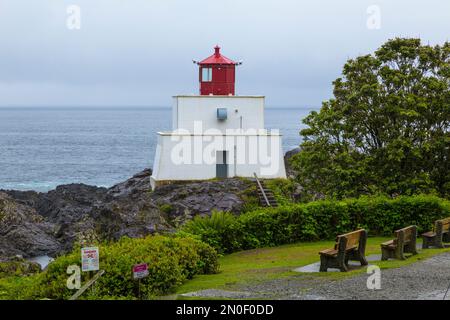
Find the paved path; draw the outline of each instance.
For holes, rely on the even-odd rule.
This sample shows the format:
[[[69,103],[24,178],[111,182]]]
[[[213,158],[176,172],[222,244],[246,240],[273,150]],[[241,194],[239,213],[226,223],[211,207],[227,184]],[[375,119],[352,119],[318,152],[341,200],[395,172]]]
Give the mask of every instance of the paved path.
[[[270,299],[299,299],[303,300],[320,299],[398,299],[402,300],[431,299],[443,300],[450,283],[450,251],[433,257],[401,268],[381,270],[381,290],[367,290],[367,280],[370,275],[363,273],[353,277],[340,280],[332,280],[322,277],[316,277],[306,274],[249,285],[239,285],[235,291],[208,290],[187,294],[191,296],[214,297],[221,297],[235,299],[247,299],[251,298]],[[447,293],[446,300],[450,300],[450,292]]]

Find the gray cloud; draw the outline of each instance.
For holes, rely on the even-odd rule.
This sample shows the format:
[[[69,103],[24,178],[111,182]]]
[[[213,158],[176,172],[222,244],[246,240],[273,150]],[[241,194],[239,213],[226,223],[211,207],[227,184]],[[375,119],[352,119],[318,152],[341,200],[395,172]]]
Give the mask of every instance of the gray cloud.
[[[425,42],[442,43],[448,39],[450,2],[438,0],[382,0],[310,1],[306,3],[296,0],[227,0],[222,1],[190,0],[76,0],[68,1],[46,0],[0,0],[0,105],[170,105],[172,95],[180,93],[197,93],[197,67],[190,62],[192,58],[200,59],[210,55],[215,44],[220,44],[225,55],[235,60],[244,59],[244,65],[239,68],[237,76],[237,91],[241,94],[266,94],[269,105],[310,105],[317,106],[331,95],[331,81],[339,76],[342,66],[348,58],[371,52],[388,39],[397,36],[421,37]],[[81,31],[71,31],[66,28],[66,7],[72,3],[81,7]],[[381,6],[381,30],[369,30],[366,25],[368,5]]]

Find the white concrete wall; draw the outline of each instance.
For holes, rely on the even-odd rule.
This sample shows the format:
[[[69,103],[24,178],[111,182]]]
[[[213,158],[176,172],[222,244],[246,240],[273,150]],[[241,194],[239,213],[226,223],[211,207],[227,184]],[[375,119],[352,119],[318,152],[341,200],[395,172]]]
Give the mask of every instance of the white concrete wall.
[[[223,133],[227,129],[237,129],[241,128],[241,117],[242,119],[242,129],[264,129],[264,102],[265,98],[262,96],[175,96],[173,103],[173,115],[172,120],[173,130],[179,129],[183,129],[194,132],[194,121],[202,121],[203,131],[211,128],[220,129]],[[217,120],[217,108],[227,108],[228,119],[223,121]]]
[[[265,134],[251,135],[235,135],[226,139],[222,136],[211,136],[201,135],[197,136],[166,133],[160,133],[158,137],[158,145],[156,151],[153,172],[151,180],[153,189],[159,181],[178,180],[203,180],[216,178],[216,161],[215,156],[217,150],[228,150],[228,171],[229,177],[253,177],[254,171],[260,178],[286,178],[281,139],[281,135],[269,135]],[[185,162],[180,162],[182,153],[190,154]],[[183,148],[180,141],[186,142]],[[210,158],[203,155],[210,154]],[[213,139],[216,143],[212,144]]]

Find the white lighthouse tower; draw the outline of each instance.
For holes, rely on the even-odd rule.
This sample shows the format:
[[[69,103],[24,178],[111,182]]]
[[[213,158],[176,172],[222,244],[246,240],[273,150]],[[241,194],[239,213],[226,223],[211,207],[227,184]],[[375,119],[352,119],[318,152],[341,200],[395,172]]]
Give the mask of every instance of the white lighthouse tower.
[[[200,95],[179,95],[173,97],[172,118],[172,132],[158,132],[158,141],[151,180],[152,188],[175,181],[189,181],[236,177],[253,177],[255,173],[259,178],[286,178],[282,147],[282,137],[278,130],[265,130],[264,125],[264,96],[235,95],[235,69],[239,64],[223,56],[220,52],[220,48],[216,45],[214,54],[200,62],[195,62],[199,67]]]

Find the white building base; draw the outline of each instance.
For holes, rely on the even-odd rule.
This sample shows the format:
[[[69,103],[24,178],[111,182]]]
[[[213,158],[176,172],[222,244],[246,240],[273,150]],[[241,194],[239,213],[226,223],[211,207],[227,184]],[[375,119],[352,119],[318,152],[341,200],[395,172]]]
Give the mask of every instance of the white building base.
[[[207,180],[217,178],[246,177],[251,178],[256,173],[258,177],[263,179],[286,178],[284,159],[281,142],[282,135],[263,131],[253,134],[246,133],[227,135],[182,134],[174,132],[159,133],[151,182],[152,189],[164,184],[170,183],[174,181],[186,181]]]

